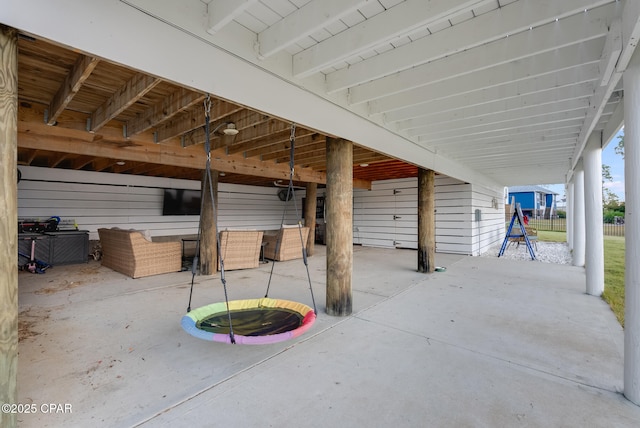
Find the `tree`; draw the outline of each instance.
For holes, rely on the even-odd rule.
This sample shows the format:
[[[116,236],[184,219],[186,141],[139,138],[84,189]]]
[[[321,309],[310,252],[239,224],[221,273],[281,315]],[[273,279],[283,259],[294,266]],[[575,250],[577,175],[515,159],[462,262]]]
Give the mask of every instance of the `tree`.
[[[618,136],[619,140],[617,145],[614,149],[615,153],[621,155],[623,158],[624,160],[624,135],[620,135]]]
[[[602,199],[603,205],[605,209],[614,210],[621,205],[618,196],[604,185],[605,182],[612,182],[613,180],[611,173],[611,169],[609,165],[602,164],[602,181],[603,185],[602,190]]]
[[[602,178],[603,184],[607,181],[613,181],[613,178],[612,178],[610,166],[605,164],[602,164]]]
[[[620,206],[620,202],[618,196],[608,188],[603,188],[603,206],[608,209],[612,209],[615,210]]]
[[[603,164],[602,167],[603,193],[602,197],[603,199],[603,203],[604,219],[605,223],[613,223],[616,217],[624,217],[625,213],[625,202],[620,203],[618,196],[608,188],[604,187],[604,182],[612,182],[613,180],[610,166]],[[618,135],[618,144],[614,149],[615,153],[620,155],[624,158],[624,135]]]

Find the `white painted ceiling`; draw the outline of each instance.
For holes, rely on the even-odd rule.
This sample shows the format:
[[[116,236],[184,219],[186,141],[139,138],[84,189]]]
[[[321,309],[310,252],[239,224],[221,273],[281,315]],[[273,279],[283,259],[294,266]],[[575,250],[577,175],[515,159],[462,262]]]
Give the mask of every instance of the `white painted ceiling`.
[[[612,116],[621,103],[622,81],[614,68],[624,47],[621,19],[625,2],[585,0],[374,0],[253,0],[243,1],[203,0],[207,7],[208,33],[220,37],[221,46],[263,67],[269,58],[275,58],[280,67],[268,66],[287,80],[302,85],[421,146],[506,184],[563,182],[578,158],[590,133],[606,130],[605,139],[610,137],[621,127],[622,113]],[[223,33],[233,25],[252,33],[251,55],[225,41]]]

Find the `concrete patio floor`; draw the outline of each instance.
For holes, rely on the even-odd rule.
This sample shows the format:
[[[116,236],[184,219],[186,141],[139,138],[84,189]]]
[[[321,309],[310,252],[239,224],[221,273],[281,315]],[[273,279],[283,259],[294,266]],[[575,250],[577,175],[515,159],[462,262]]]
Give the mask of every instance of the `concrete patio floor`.
[[[20,427],[315,427],[322,426],[349,427],[503,427],[625,427],[640,426],[640,409],[622,396],[623,331],[605,302],[584,293],[584,269],[571,266],[525,261],[437,254],[437,264],[447,270],[427,275],[416,273],[416,251],[354,247],[353,314],[342,319],[325,315],[325,247],[319,246],[309,265],[319,316],[311,330],[296,340],[263,346],[224,345],[199,340],[182,331],[179,321],[186,311],[191,275],[188,271],[133,280],[92,261],[87,264],[55,267],[40,275],[19,273],[20,334],[18,388],[19,403],[36,404],[37,413],[18,415]],[[276,263],[270,296],[312,304],[303,263],[299,260]],[[230,299],[255,298],[264,295],[271,263],[255,269],[226,272]],[[225,299],[218,275],[196,278],[193,308]],[[70,404],[71,413],[43,413],[42,404]]]

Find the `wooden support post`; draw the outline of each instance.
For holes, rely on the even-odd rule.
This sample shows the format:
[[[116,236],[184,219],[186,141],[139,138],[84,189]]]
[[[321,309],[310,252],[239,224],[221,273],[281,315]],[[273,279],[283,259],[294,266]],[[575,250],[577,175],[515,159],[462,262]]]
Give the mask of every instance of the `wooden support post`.
[[[17,30],[0,25],[0,185],[3,189],[0,193],[0,404],[17,404],[18,325],[18,274],[16,265],[17,251],[17,127],[18,97]],[[2,411],[0,415],[0,427],[17,427],[16,413]]]
[[[307,241],[307,256],[312,256],[314,252],[316,218],[317,196],[317,183],[306,183],[306,191],[304,213],[305,211],[304,222],[305,226],[309,227],[309,233]]]
[[[352,311],[352,284],[353,250],[352,202],[353,188],[353,146],[351,142],[341,139],[327,138],[326,146],[327,168],[326,211],[326,263],[327,269],[326,288],[326,314],[337,316],[349,316]]]
[[[211,193],[209,189],[209,183],[205,173],[203,173],[202,190],[202,195],[203,199],[201,217],[200,255],[199,257],[200,265],[199,267],[201,275],[214,275],[218,268],[217,263],[217,238],[216,234],[217,216],[218,182],[218,171],[211,170],[211,179],[213,190],[213,204],[211,198]],[[217,210],[214,211],[214,203]]]
[[[435,269],[435,174],[433,170],[418,168],[418,272],[425,273],[432,273]]]

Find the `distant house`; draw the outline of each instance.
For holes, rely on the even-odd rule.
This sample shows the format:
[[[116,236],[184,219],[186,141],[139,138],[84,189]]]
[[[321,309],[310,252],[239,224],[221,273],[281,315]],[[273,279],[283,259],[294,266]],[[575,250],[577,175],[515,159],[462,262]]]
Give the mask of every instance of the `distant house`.
[[[520,204],[523,213],[531,218],[540,218],[549,219],[556,215],[556,193],[541,186],[534,185],[532,186],[513,186],[508,188],[509,195],[508,200],[510,203],[514,197],[516,202]]]

